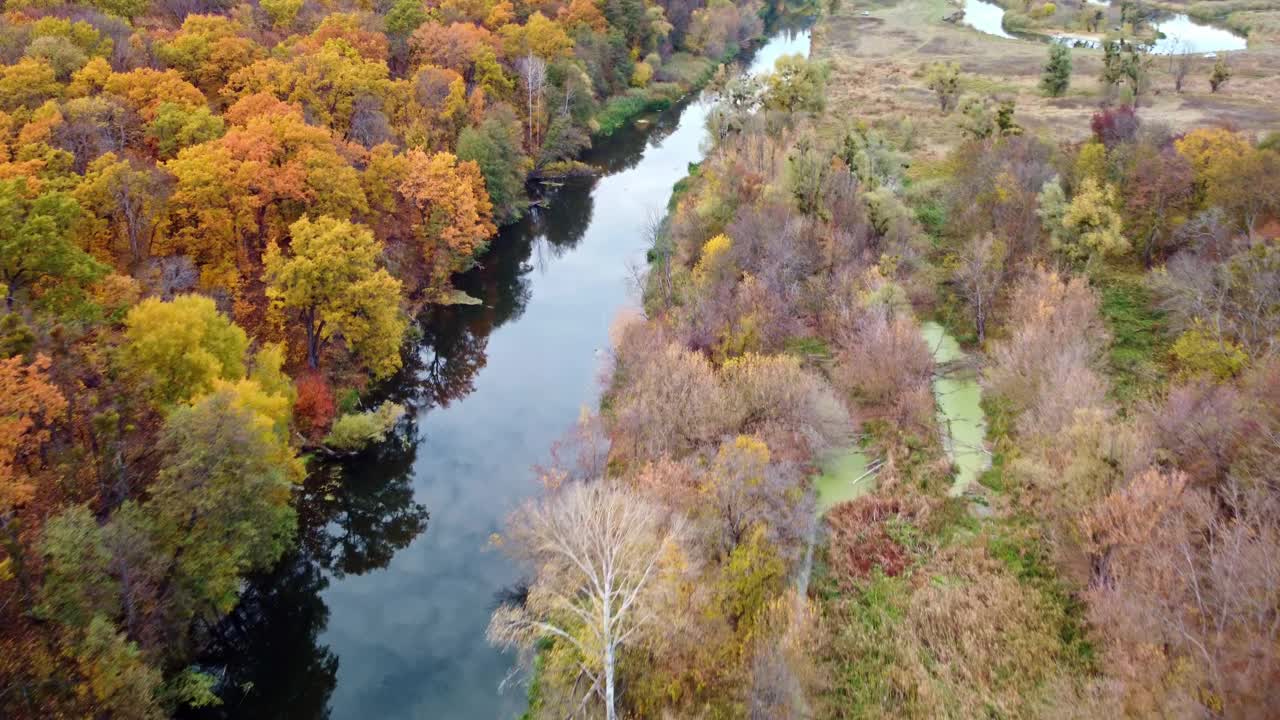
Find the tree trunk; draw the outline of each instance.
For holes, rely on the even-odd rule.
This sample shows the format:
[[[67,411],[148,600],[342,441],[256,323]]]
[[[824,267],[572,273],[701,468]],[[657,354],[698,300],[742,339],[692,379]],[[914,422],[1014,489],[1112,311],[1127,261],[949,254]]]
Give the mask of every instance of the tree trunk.
[[[608,644],[606,648],[605,657],[605,680],[607,720],[617,720],[615,697],[615,652],[612,644]]]
[[[979,344],[985,343],[986,308],[983,300],[983,296],[980,292],[977,297],[975,322]]]
[[[304,320],[306,327],[306,334],[308,353],[308,364],[311,369],[319,369],[319,353],[320,331],[315,322],[315,308],[311,307],[305,313]]]

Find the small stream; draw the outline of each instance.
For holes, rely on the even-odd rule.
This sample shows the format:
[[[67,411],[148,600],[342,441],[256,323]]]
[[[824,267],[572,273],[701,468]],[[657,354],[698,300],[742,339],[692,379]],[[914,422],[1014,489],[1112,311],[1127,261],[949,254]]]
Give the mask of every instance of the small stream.
[[[922,324],[921,331],[934,356],[935,368],[933,387],[937,408],[938,423],[944,446],[956,470],[949,492],[950,496],[960,496],[990,465],[990,455],[985,447],[987,424],[981,404],[981,390],[976,369],[953,336],[947,333],[938,323],[930,321]]]
[[[1155,42],[1145,48],[1152,55],[1197,54],[1238,51],[1246,49],[1248,39],[1227,29],[1199,21],[1180,13],[1167,13],[1160,16],[1151,24],[1157,35]],[[1100,48],[1100,40],[1095,36],[1064,32],[1050,34],[1032,33],[1009,33],[1003,26],[1005,8],[988,0],[965,0],[963,23],[983,33],[1006,39],[1019,39],[1033,41],[1051,40],[1077,47]],[[1110,0],[1087,0],[1090,4],[1109,8]]]
[[[987,424],[981,404],[981,392],[977,371],[956,340],[937,323],[932,321],[921,324],[921,334],[933,355],[935,363],[933,389],[937,410],[937,420],[944,447],[956,471],[948,495],[959,496],[990,466],[990,455],[985,447]],[[851,445],[831,452],[820,462],[819,473],[813,480],[816,492],[816,510],[823,515],[837,504],[858,498],[874,489],[879,460],[868,458],[861,442],[857,441]]]

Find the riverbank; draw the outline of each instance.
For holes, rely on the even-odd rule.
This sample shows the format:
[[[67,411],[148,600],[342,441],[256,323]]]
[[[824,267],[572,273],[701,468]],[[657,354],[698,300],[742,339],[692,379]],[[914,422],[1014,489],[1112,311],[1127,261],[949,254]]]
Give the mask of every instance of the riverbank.
[[[302,494],[301,555],[252,584],[206,665],[226,669],[228,686],[238,688],[221,717],[318,717],[320,708],[336,719],[372,713],[388,718],[444,717],[511,718],[527,709],[524,688],[509,678],[515,658],[488,645],[484,633],[496,600],[518,586],[523,573],[488,544],[515,507],[544,491],[531,467],[547,462],[548,451],[599,397],[598,376],[616,313],[631,303],[632,267],[642,262],[650,241],[645,231],[647,216],[664,208],[672,187],[701,156],[709,104],[693,97],[659,114],[642,128],[632,123],[598,142],[581,160],[601,170],[594,178],[570,178],[554,189],[552,202],[502,230],[479,265],[454,279],[457,288],[482,303],[432,307],[419,319],[422,335],[403,372],[377,389],[377,398],[404,403],[411,413],[396,441],[312,479]],[[782,29],[750,57],[754,69],[771,67],[780,54],[808,53],[808,33]],[[219,717],[220,710],[210,708],[203,717]]]

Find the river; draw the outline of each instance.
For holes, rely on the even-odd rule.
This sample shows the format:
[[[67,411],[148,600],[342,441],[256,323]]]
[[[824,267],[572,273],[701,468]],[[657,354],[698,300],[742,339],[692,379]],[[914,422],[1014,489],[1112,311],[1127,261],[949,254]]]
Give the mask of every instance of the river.
[[[486,644],[485,628],[501,591],[519,581],[518,569],[487,546],[511,509],[540,490],[531,468],[586,407],[595,407],[610,322],[621,308],[634,303],[630,267],[642,263],[649,242],[644,230],[650,214],[664,212],[673,186],[701,156],[710,99],[698,96],[655,117],[644,127],[629,127],[600,142],[584,160],[607,170],[602,178],[567,182],[550,197],[550,206],[503,230],[477,268],[458,279],[457,286],[484,304],[434,308],[418,322],[423,336],[399,376],[377,393],[414,409],[398,437],[351,463],[324,467],[309,479],[300,501],[300,546],[271,573],[251,580],[238,609],[212,632],[213,644],[200,660],[203,667],[222,676],[226,705],[193,714],[198,717],[263,718],[493,719],[517,716],[526,706],[522,685],[498,692],[514,661]],[[808,30],[782,27],[750,57],[749,72],[765,72],[782,54],[809,54]]]

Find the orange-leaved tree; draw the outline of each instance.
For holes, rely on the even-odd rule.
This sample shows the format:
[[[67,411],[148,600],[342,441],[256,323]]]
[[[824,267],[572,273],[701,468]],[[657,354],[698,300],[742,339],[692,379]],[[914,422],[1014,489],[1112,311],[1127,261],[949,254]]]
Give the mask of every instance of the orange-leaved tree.
[[[420,243],[427,268],[429,285],[434,291],[443,289],[452,273],[467,269],[496,230],[492,220],[492,207],[479,166],[473,161],[459,162],[454,154],[442,152],[430,156],[420,151],[414,150],[407,153],[408,167],[398,190],[412,208],[415,221],[414,231]]]

